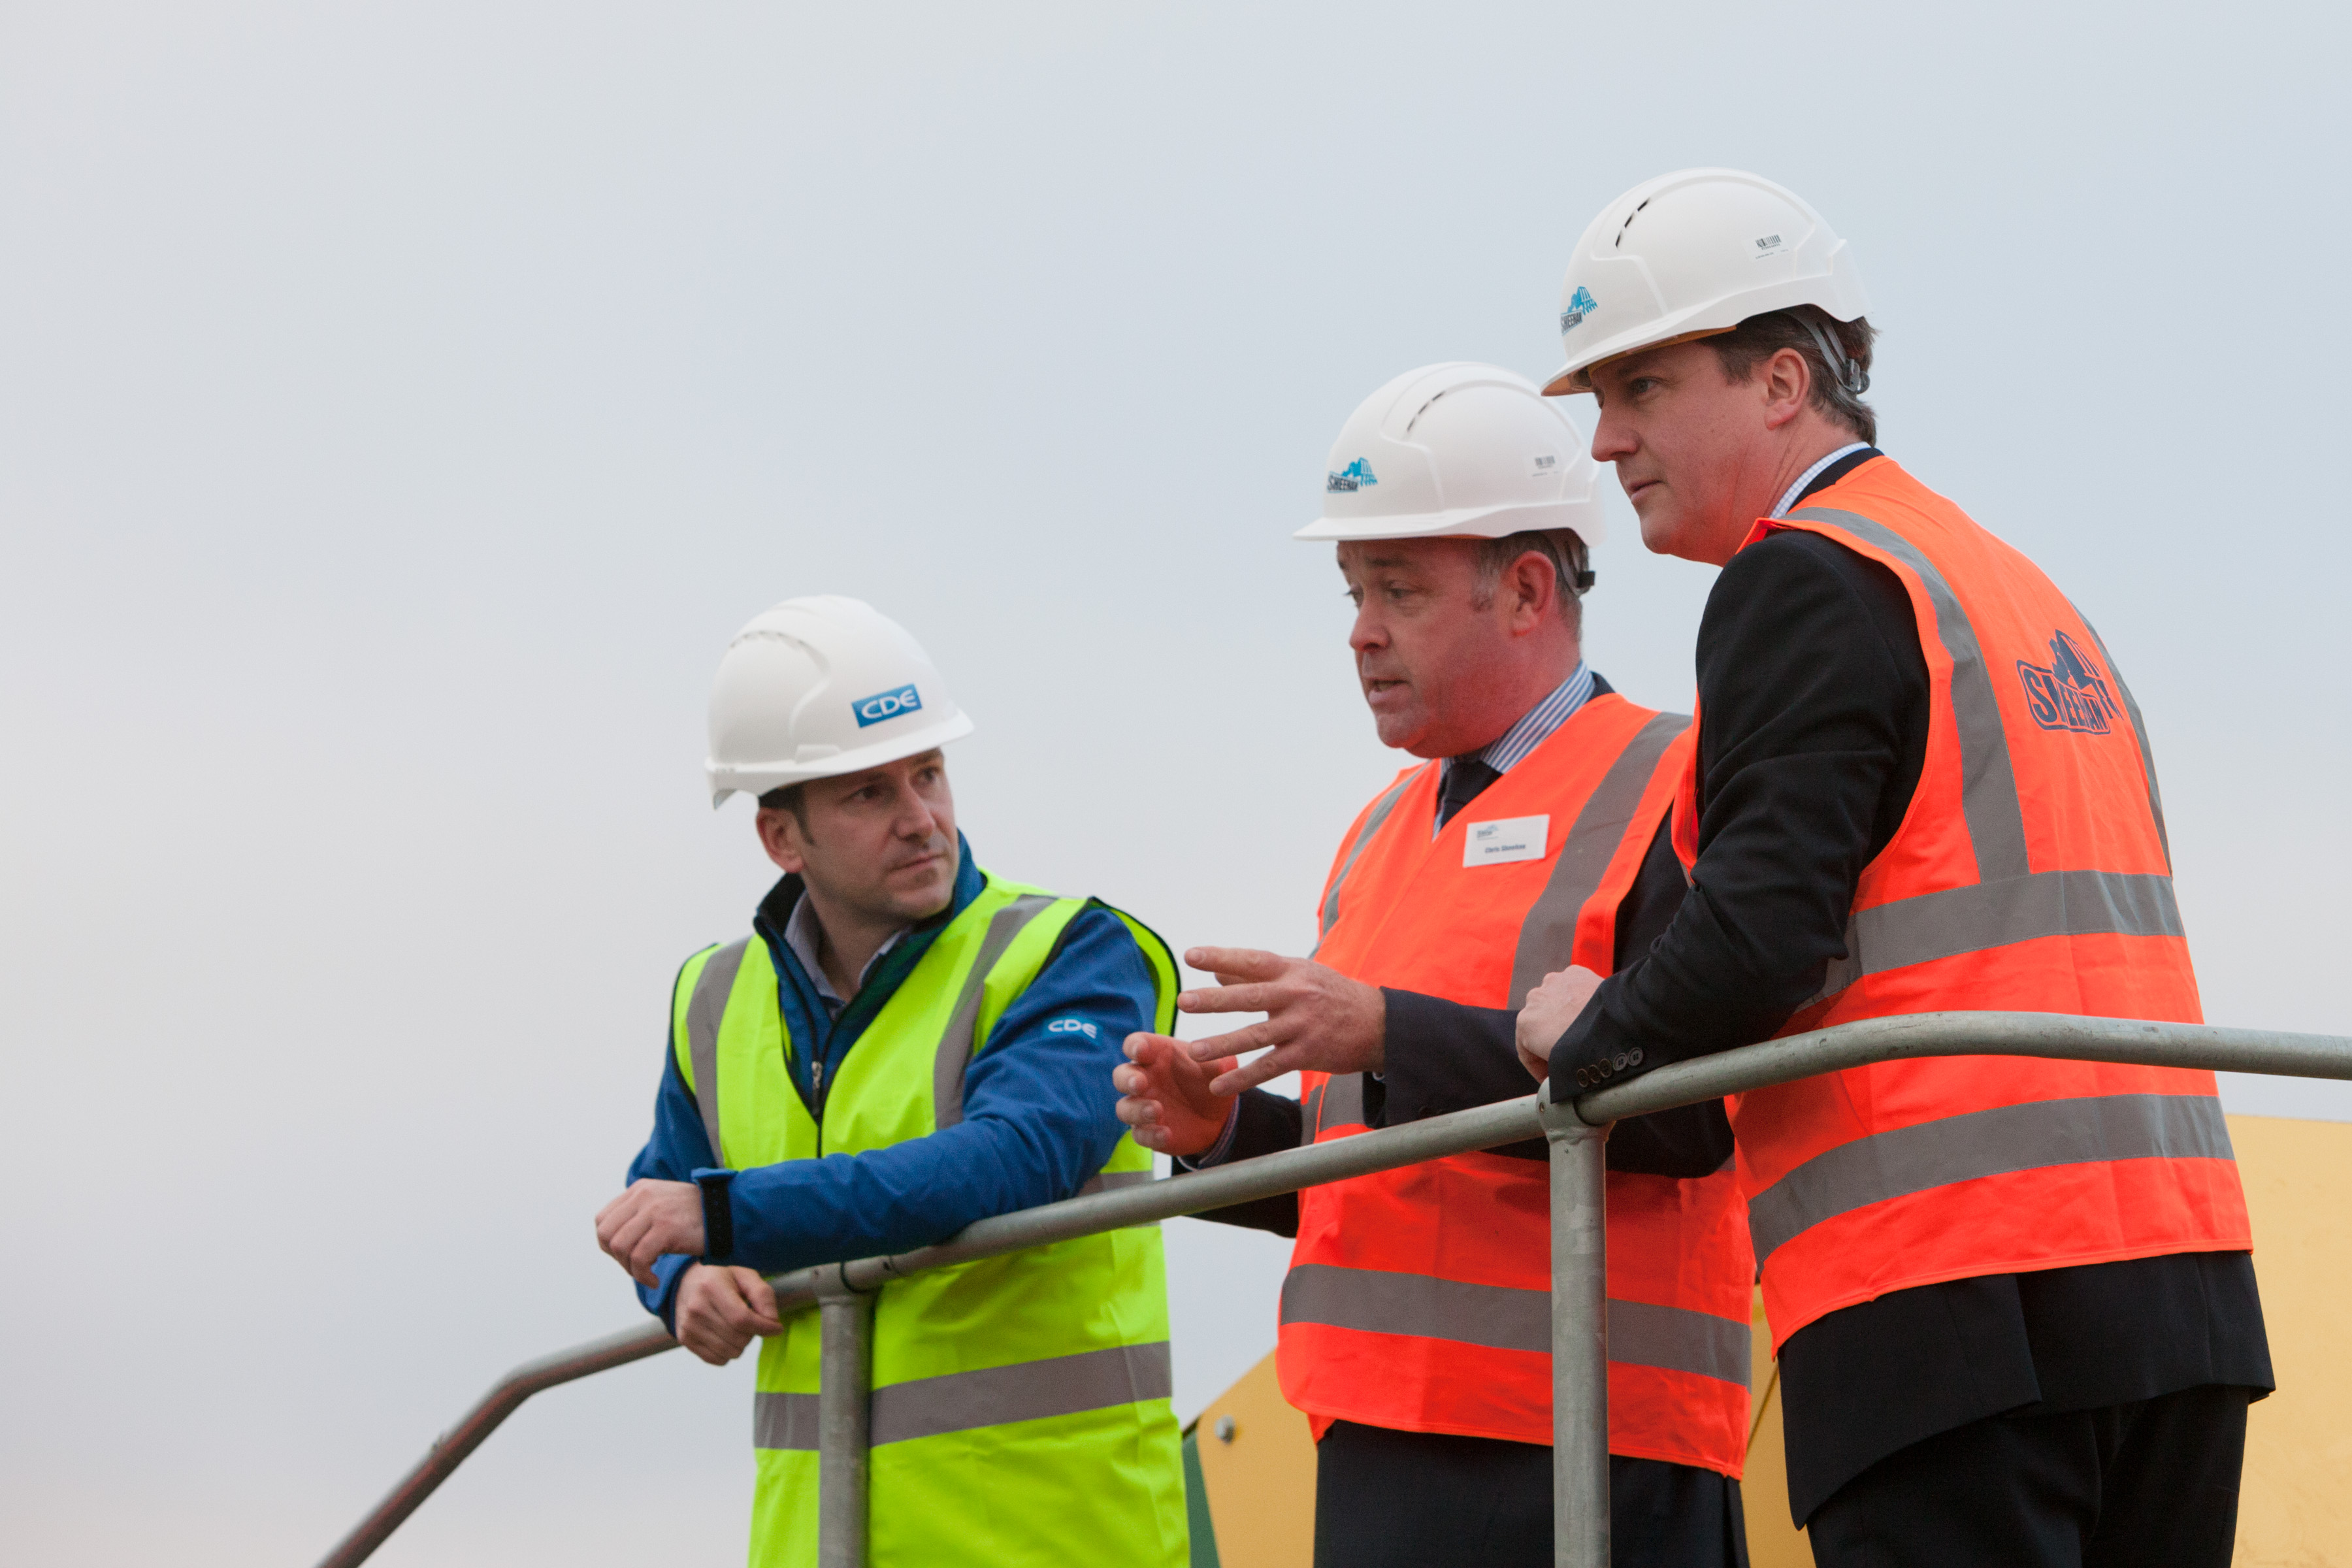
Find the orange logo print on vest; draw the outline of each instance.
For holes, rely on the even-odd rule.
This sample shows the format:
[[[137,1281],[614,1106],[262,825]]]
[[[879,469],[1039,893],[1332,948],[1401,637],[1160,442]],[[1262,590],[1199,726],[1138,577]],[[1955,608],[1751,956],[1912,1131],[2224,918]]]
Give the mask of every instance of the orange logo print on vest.
[[[2021,659],[2016,663],[2028,701],[2030,717],[2042,729],[2105,735],[2109,732],[2120,709],[2103,673],[2082,647],[2062,630],[2051,638],[2052,665],[2046,668]]]

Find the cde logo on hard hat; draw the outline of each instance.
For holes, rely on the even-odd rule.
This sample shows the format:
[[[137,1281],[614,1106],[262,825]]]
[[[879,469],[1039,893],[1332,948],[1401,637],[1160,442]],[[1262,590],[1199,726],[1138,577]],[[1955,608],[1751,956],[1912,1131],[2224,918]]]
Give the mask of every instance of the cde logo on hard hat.
[[[1340,471],[1327,473],[1327,493],[1356,492],[1364,488],[1376,486],[1378,481],[1366,460],[1358,457]]]
[[[2045,668],[2020,659],[2017,666],[2033,722],[2044,729],[2102,735],[2109,733],[2119,707],[2097,665],[2080,645],[2061,630],[2050,640],[2053,666]]]
[[[1559,330],[1564,333],[1578,326],[1597,310],[1597,301],[1586,287],[1580,285],[1574,290],[1559,319]]]
[[[922,705],[916,686],[910,683],[900,688],[858,700],[852,706],[860,729],[920,710]]]

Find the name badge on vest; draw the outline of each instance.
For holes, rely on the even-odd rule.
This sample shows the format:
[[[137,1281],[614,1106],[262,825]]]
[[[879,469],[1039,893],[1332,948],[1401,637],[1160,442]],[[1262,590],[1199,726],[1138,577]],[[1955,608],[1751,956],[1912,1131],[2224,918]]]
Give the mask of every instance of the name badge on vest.
[[[1464,866],[1467,868],[1541,859],[1546,852],[1549,815],[1469,823],[1465,836]]]

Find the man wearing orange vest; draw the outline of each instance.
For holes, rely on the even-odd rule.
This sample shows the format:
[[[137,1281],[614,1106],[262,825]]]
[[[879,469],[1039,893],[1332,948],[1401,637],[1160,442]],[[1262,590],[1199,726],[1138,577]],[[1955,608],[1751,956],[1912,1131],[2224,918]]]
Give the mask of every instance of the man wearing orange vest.
[[[1878,451],[1866,391],[1873,331],[1847,248],[1811,209],[1780,186],[1729,170],[1697,170],[1652,180],[1611,204],[1577,244],[1562,296],[1568,364],[1547,391],[1593,393],[1601,411],[1591,454],[1614,464],[1651,550],[1722,566],[1699,630],[1697,740],[1678,792],[1673,837],[1692,888],[1661,942],[1607,977],[1583,966],[1549,979],[1521,1014],[1519,1045],[1532,1069],[1587,1089],[1708,1051],[1872,1016],[1979,1009],[2199,1022],[2200,998],[2175,900],[2150,743],[2137,707],[2092,626],[2032,563]],[[1750,1092],[1733,1110],[1740,1179],[1781,1372],[1791,1508],[1822,1564],[2224,1564],[2230,1558],[2248,1402],[2273,1386],[2243,1201],[2211,1073],[2023,1058],[1967,1058],[1894,1061]]]
[[[1526,1094],[1513,1044],[1516,1002],[1548,973],[1576,963],[1604,972],[1647,947],[1683,900],[1683,880],[1664,829],[1688,721],[1630,704],[1581,662],[1580,594],[1591,584],[1585,544],[1601,537],[1597,472],[1578,433],[1529,382],[1492,366],[1450,363],[1399,376],[1360,407],[1331,451],[1323,516],[1300,537],[1335,542],[1358,612],[1350,640],[1381,740],[1421,757],[1362,812],[1341,843],[1319,907],[1321,937],[1314,961],[1218,948],[1187,955],[1226,984],[1182,998],[1192,1013],[1266,1011],[1267,1021],[1189,1047],[1157,1034],[1130,1037],[1120,1112],[1142,1142],[1200,1166]],[[1538,1141],[1325,1186],[1213,1215],[1297,1236],[1281,1305],[1279,1369],[1286,1397],[1308,1414],[1318,1442],[1316,1561],[1328,1567],[1549,1564],[1552,1550],[1548,1186],[1544,1144]],[[1748,1433],[1750,1259],[1719,1105],[1629,1121],[1609,1142],[1611,1454],[1618,1564],[1724,1568],[1746,1562],[1738,1482]],[[1318,1050],[1303,1105],[1253,1087]],[[1275,1046],[1245,1069],[1219,1058]]]

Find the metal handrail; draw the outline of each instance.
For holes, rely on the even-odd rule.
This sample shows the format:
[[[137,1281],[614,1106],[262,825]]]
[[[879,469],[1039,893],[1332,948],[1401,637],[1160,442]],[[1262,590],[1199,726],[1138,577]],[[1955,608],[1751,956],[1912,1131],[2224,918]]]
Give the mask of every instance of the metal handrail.
[[[2011,1056],[2352,1079],[2352,1038],[2032,1013],[1938,1013],[1864,1020],[1675,1063],[1559,1105],[1538,1094],[978,1221],[945,1242],[894,1257],[861,1259],[773,1276],[780,1314],[823,1303],[826,1356],[819,1430],[853,1436],[862,1451],[866,1384],[860,1354],[874,1290],[908,1275],[1096,1233],[1146,1224],[1538,1136],[1551,1143],[1556,1562],[1564,1568],[1605,1568],[1609,1559],[1602,1139],[1611,1121],[1879,1061],[1940,1056]],[[543,1390],[677,1347],[657,1324],[608,1336],[519,1365],[500,1379],[320,1563],[320,1568],[349,1568],[364,1561],[524,1400]],[[827,1568],[864,1568],[864,1453],[835,1453],[827,1444],[820,1482],[820,1562]]]

